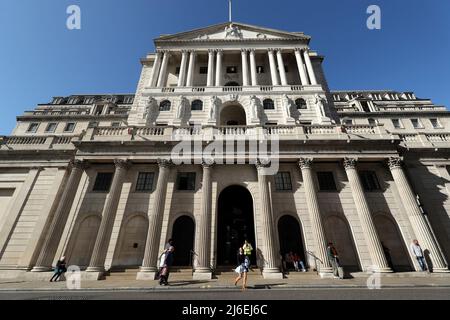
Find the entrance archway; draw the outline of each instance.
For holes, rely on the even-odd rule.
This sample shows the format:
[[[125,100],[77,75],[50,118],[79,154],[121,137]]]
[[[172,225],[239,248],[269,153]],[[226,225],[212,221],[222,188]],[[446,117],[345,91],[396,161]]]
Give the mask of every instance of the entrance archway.
[[[77,265],[82,269],[86,268],[89,264],[96,240],[101,221],[100,217],[96,216],[89,216],[80,222],[71,252],[70,256],[68,258],[70,265]]]
[[[218,225],[217,248],[217,264],[222,266],[237,265],[236,257],[238,248],[242,246],[247,239],[252,245],[254,249],[252,253],[251,262],[256,263],[256,252],[253,200],[251,194],[245,187],[239,186],[230,186],[223,190],[219,196],[218,205]]]
[[[122,231],[120,242],[119,253],[117,258],[114,262],[114,265],[118,267],[136,267],[141,265],[144,257],[145,247],[148,229],[148,221],[143,215],[138,215],[130,218],[126,223]]]
[[[238,105],[235,104],[226,106],[221,110],[220,115],[220,125],[223,126],[245,126],[247,125],[246,114],[244,109],[241,105],[237,104]]]
[[[186,215],[178,218],[174,223],[172,231],[172,238],[174,242],[175,252],[173,266],[191,266],[191,252],[194,247],[195,228],[195,224],[192,218]]]
[[[411,271],[413,270],[409,259],[407,253],[407,249],[405,248],[405,244],[399,233],[398,229],[395,222],[390,218],[381,214],[379,214],[374,217],[374,222],[379,235],[380,239],[386,248],[388,248],[394,271]]]
[[[280,243],[280,253],[284,256],[288,253],[292,252],[298,254],[303,262],[306,262],[304,248],[302,240],[302,235],[300,226],[297,220],[293,217],[289,215],[284,215],[286,216],[281,217],[278,223],[278,231]]]
[[[353,239],[350,230],[349,226],[345,220],[337,216],[331,216],[325,219],[325,228],[328,241],[332,242],[336,248],[339,254],[341,265],[351,271],[359,271],[360,269],[356,252]]]

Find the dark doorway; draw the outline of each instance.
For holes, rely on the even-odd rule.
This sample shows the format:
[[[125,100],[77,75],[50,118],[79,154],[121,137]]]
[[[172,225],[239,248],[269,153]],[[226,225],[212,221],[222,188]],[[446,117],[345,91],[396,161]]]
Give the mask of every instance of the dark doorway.
[[[237,249],[243,245],[245,240],[248,240],[252,245],[254,249],[252,253],[251,261],[252,265],[256,263],[256,255],[255,234],[253,204],[253,200],[250,193],[246,188],[239,186],[230,186],[222,191],[219,197],[218,206],[218,226],[217,251],[218,255],[217,260],[217,264],[222,266],[237,265]]]
[[[176,220],[173,226],[172,234],[172,238],[174,242],[175,251],[174,256],[174,266],[191,266],[191,250],[193,250],[194,245],[195,225],[193,219],[188,216],[182,216]]]
[[[226,82],[225,87],[236,87],[240,86],[240,84],[236,82],[232,81],[227,83]]]
[[[302,240],[302,235],[299,223],[294,217],[288,215],[281,217],[278,223],[278,229],[280,244],[280,252],[284,257],[288,252],[297,253],[302,261],[306,262],[305,252]]]

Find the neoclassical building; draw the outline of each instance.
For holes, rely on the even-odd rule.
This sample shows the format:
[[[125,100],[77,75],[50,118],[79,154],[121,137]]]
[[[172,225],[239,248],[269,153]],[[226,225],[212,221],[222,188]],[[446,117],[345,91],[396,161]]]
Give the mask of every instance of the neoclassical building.
[[[161,36],[155,40],[156,51],[142,59],[142,72],[135,94],[81,95],[54,98],[17,118],[17,125],[11,135],[0,138],[0,277],[46,279],[51,266],[64,254],[70,264],[81,267],[85,279],[100,279],[118,270],[135,269],[137,279],[153,279],[159,256],[169,238],[173,238],[176,246],[175,266],[194,266],[194,279],[210,279],[219,268],[235,266],[237,249],[247,238],[255,248],[252,260],[261,270],[264,278],[281,278],[281,255],[294,251],[304,259],[310,270],[317,269],[323,277],[331,272],[326,253],[327,242],[334,242],[342,263],[348,271],[391,273],[420,270],[409,248],[412,240],[419,239],[432,272],[448,272],[450,221],[450,114],[444,106],[438,106],[409,92],[381,91],[330,91],[322,66],[325,57],[310,49],[310,37],[300,32],[287,32],[238,23],[224,23],[196,30]],[[173,155],[181,147],[193,146],[192,150],[183,154],[183,161]],[[216,152],[220,144],[226,145],[226,153]],[[269,151],[263,156],[252,147],[259,151],[264,145]],[[277,171],[269,171],[276,162]]]

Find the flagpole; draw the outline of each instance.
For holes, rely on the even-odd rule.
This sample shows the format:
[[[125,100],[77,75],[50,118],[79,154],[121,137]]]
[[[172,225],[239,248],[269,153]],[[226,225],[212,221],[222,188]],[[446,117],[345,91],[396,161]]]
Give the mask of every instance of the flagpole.
[[[232,22],[232,0],[229,0],[229,22]]]

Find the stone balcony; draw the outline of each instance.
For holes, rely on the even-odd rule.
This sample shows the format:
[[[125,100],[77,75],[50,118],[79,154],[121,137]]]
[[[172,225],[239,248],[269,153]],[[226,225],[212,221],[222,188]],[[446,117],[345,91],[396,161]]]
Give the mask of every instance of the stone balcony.
[[[161,88],[147,87],[144,92],[145,96],[153,95],[176,94],[186,95],[193,94],[217,95],[234,93],[235,94],[241,93],[248,94],[254,94],[271,92],[275,93],[284,94],[288,92],[300,92],[304,93],[313,92],[319,92],[323,91],[322,85],[309,85],[305,86],[299,85],[275,86],[271,85],[261,85],[259,86],[232,86],[210,87],[205,86],[193,87],[165,87]]]
[[[81,136],[65,135],[58,136],[54,135],[41,136],[33,135],[27,136],[0,136],[0,151],[25,150],[23,151],[58,150],[75,150],[75,146],[72,142],[76,140],[80,140]]]

